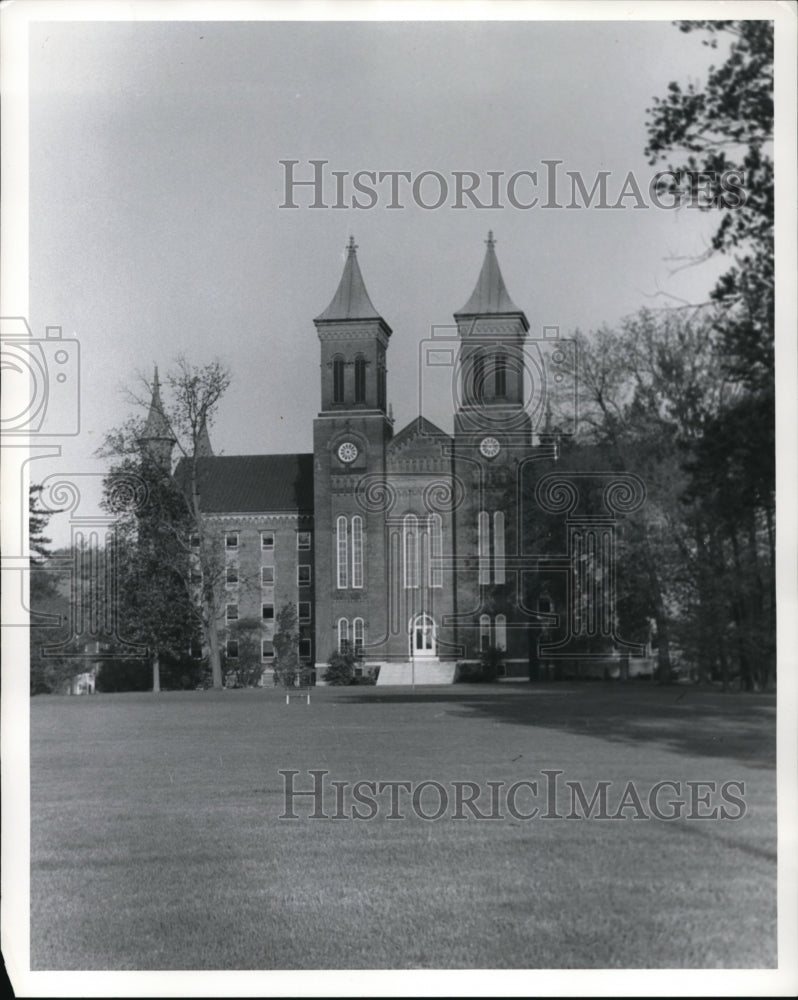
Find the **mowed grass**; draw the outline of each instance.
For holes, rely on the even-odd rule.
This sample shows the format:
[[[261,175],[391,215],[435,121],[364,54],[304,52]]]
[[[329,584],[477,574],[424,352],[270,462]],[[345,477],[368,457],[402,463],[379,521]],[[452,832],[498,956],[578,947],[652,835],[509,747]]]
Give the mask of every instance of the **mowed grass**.
[[[663,968],[773,967],[776,963],[776,851],[775,698],[721,694],[684,688],[597,683],[408,689],[369,688],[315,689],[309,706],[275,691],[193,692],[32,698],[31,968],[37,970],[376,968]],[[285,819],[282,769],[298,769],[297,785],[311,787],[308,769],[327,769],[331,781],[474,781],[485,788],[482,810],[488,810],[488,781],[542,780],[541,769],[562,769],[562,780],[612,781],[619,792],[632,779],[645,794],[658,781],[745,781],[746,816],[738,820],[514,820],[451,820],[423,821],[402,798],[405,821],[390,820],[386,792],[379,815],[372,821]],[[313,806],[298,799],[295,812],[305,818]],[[434,811],[435,794],[423,798],[423,809]],[[517,805],[526,812],[532,802],[521,794]],[[336,811],[332,791],[325,810]]]

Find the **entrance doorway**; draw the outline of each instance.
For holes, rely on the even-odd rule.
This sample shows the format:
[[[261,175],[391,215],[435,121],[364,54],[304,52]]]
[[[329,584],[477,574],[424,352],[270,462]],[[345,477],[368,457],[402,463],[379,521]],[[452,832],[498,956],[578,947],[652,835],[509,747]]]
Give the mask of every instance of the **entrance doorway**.
[[[434,621],[429,615],[421,614],[413,618],[411,630],[411,657],[418,659],[423,658],[435,658],[437,654],[436,649],[436,630]]]

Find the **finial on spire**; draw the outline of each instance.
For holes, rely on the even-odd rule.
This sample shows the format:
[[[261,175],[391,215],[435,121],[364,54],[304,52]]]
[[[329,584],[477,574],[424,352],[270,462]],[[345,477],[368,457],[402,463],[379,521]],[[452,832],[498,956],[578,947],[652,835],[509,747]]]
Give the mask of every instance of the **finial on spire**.
[[[159,386],[159,376],[158,367],[156,363],[154,366],[154,386]]]
[[[354,240],[354,236],[350,235],[347,247],[348,254],[351,256],[355,255],[358,248]]]
[[[495,241],[493,231],[489,230],[487,238],[485,242],[488,247],[491,248],[495,246]]]

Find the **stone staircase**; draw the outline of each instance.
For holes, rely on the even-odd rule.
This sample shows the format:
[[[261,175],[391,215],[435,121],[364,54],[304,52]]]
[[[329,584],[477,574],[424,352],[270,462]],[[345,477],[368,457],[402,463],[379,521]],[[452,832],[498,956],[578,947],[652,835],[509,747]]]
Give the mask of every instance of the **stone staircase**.
[[[437,660],[430,660],[418,659],[415,663],[415,673],[411,661],[385,663],[381,665],[377,682],[377,686],[412,686],[414,672],[416,686],[441,685],[451,685],[454,681],[456,666],[455,662],[441,662]]]

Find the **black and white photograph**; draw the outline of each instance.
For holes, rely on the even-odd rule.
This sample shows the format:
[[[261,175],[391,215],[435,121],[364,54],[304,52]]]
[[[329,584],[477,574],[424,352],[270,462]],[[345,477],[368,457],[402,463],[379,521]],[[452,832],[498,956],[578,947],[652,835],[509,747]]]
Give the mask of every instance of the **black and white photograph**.
[[[22,0],[0,4],[2,127],[2,577],[3,958],[16,996],[794,995],[798,988],[797,621],[796,3],[187,3]]]

